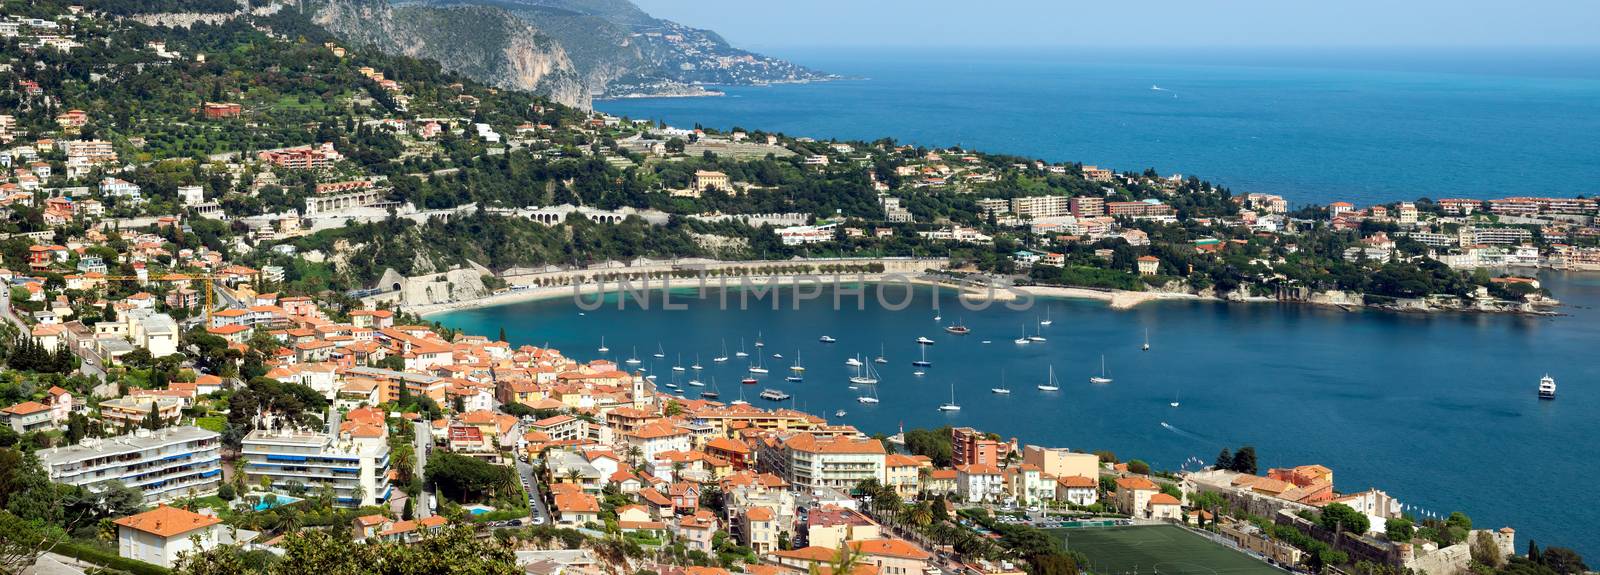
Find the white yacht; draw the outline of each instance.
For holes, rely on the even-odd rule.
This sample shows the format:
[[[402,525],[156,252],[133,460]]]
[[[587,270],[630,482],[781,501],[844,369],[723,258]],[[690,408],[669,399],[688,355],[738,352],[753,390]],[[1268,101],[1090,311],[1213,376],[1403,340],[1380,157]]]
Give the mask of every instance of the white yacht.
[[[957,411],[961,410],[961,406],[955,402],[954,385],[952,381],[951,388],[951,398],[950,402],[943,404],[939,407],[939,410],[944,411]]]
[[[1113,379],[1109,377],[1106,371],[1104,354],[1102,357],[1102,368],[1099,376],[1093,376],[1089,379],[1091,383],[1100,384],[1108,384],[1113,382]]]
[[[921,336],[916,339],[916,343],[923,345],[931,345],[935,343],[933,340],[925,336]]]
[[[870,364],[864,364],[858,361],[857,363],[862,365],[862,369],[858,369],[857,375],[850,377],[848,382],[858,385],[870,385],[877,384],[879,381],[873,368]]]
[[[1556,384],[1554,379],[1547,374],[1540,379],[1538,389],[1538,395],[1540,399],[1554,399],[1556,395]]]
[[[827,335],[824,335],[819,338],[819,342],[824,343],[835,343],[837,340],[831,336]]]
[[[1047,383],[1038,385],[1037,388],[1042,391],[1051,391],[1049,392],[1059,391],[1060,387],[1053,373],[1053,364],[1049,369]]]

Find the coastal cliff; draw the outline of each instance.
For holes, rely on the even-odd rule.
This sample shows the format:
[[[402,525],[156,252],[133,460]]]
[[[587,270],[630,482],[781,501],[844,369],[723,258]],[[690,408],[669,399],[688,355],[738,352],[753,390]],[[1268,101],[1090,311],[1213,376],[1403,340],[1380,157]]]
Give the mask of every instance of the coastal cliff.
[[[543,95],[558,103],[581,107],[590,106],[590,96],[573,63],[562,46],[530,25],[497,8],[478,6],[440,7],[414,6],[396,6],[387,2],[370,0],[328,0],[317,5],[312,21],[350,44],[372,46],[385,52],[438,61],[444,68],[503,88],[525,90]]]

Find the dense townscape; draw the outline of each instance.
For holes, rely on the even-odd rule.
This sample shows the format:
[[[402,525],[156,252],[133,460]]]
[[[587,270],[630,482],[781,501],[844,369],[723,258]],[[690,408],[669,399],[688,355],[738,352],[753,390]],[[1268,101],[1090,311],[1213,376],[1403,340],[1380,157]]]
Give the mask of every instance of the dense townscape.
[[[1581,198],[1429,199],[1380,205],[1289,206],[1281,196],[1235,193],[1199,179],[894,143],[822,141],[749,129],[687,128],[600,114],[448,74],[435,63],[344,45],[292,8],[252,1],[250,15],[184,27],[149,27],[129,12],[182,10],[184,3],[9,1],[0,16],[1,267],[10,294],[0,305],[0,572],[689,574],[1054,575],[1128,572],[1072,548],[1062,530],[1085,525],[1165,525],[1176,539],[1240,551],[1265,570],[1383,574],[1569,575],[1589,570],[1573,550],[1518,540],[1512,527],[1475,525],[1467,514],[1423,515],[1377,488],[1336,490],[1333,470],[1309,461],[1267,468],[1247,445],[1188,471],[1163,470],[1107,451],[1069,449],[957,427],[876,436],[811,413],[667,392],[631,365],[429,325],[419,314],[542,290],[564,292],[609,278],[910,273],[931,284],[980,279],[1047,294],[1074,289],[1132,304],[1147,296],[1302,302],[1360,308],[1548,313],[1558,305],[1523,269],[1600,266],[1595,201]]]

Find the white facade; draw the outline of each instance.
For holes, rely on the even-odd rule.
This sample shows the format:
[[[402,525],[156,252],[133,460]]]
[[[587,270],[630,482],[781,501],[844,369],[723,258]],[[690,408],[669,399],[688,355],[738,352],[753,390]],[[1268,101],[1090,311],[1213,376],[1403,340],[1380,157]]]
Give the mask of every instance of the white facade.
[[[220,524],[213,524],[166,536],[126,526],[118,526],[118,553],[122,557],[170,568],[176,564],[182,554],[192,552],[202,552],[217,547],[219,543]]]
[[[88,438],[78,445],[38,451],[38,457],[52,482],[94,489],[110,481],[119,481],[126,486],[141,490],[147,504],[176,499],[193,493],[204,495],[215,491],[221,479],[220,434],[196,427],[184,426],[167,428],[157,431],[140,430],[132,434],[102,439]]]
[[[298,482],[315,491],[327,486],[333,486],[336,502],[342,506],[353,507],[374,505],[388,500],[392,489],[388,481],[389,449],[384,437],[351,437],[347,434],[335,438],[320,432],[258,430],[250,433],[243,441],[242,452],[248,484],[258,485],[263,477],[270,478],[275,487],[285,487],[291,482]]]

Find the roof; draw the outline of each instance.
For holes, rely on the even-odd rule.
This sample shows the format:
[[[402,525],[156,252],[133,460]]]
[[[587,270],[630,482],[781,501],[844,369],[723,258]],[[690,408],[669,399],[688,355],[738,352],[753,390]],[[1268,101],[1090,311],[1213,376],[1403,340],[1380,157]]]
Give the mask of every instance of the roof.
[[[1096,480],[1088,477],[1080,476],[1065,476],[1057,478],[1058,485],[1069,488],[1095,488],[1098,484]]]
[[[1171,495],[1164,493],[1159,493],[1152,496],[1149,500],[1149,505],[1181,505],[1180,501]]]
[[[115,520],[116,525],[166,538],[170,538],[222,523],[220,518],[191,512],[186,510],[162,504],[153,510]]]
[[[1123,477],[1115,480],[1118,490],[1126,489],[1135,490],[1158,490],[1157,485],[1149,479],[1142,477]]]
[[[595,497],[579,492],[577,493],[563,493],[555,495],[555,505],[557,509],[563,512],[571,511],[574,512],[599,512],[600,508]]]
[[[836,550],[831,548],[818,546],[809,546],[797,549],[774,551],[771,555],[782,558],[788,558],[812,561],[832,561],[839,554]]]
[[[775,517],[773,512],[770,508],[756,506],[751,508],[746,511],[746,518],[751,521],[770,521]]]
[[[22,415],[28,415],[47,411],[51,408],[43,404],[33,401],[26,401],[6,408],[2,411],[8,414],[21,416]]]
[[[932,557],[929,553],[904,540],[898,539],[875,539],[850,542],[849,545],[859,553],[869,555],[888,556],[918,560],[926,560]]]

